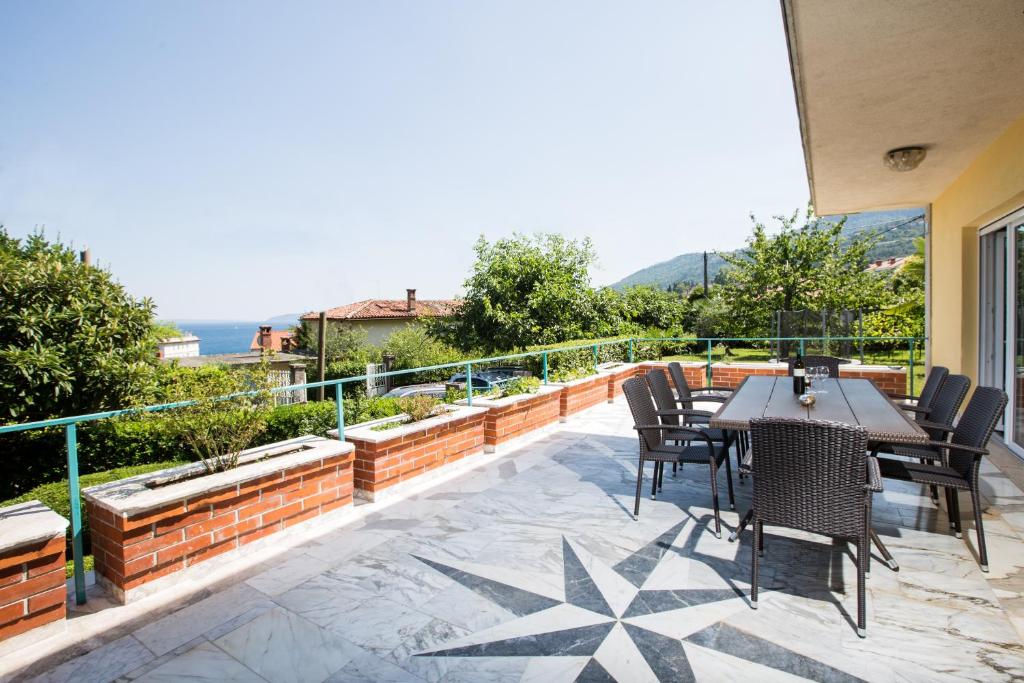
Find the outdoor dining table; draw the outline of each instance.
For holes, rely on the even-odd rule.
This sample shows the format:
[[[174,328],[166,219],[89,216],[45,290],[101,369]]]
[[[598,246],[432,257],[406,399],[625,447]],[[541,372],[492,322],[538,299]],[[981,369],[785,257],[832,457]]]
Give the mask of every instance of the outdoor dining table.
[[[812,406],[801,405],[793,391],[793,379],[789,377],[767,376],[747,376],[710,419],[709,427],[727,430],[748,431],[751,418],[778,417],[828,420],[867,428],[869,441],[907,444],[926,443],[930,436],[870,380],[855,378],[831,378],[814,382],[815,402]],[[870,535],[892,569],[899,568],[873,529]],[[728,540],[735,541],[751,519],[752,511],[748,512]]]

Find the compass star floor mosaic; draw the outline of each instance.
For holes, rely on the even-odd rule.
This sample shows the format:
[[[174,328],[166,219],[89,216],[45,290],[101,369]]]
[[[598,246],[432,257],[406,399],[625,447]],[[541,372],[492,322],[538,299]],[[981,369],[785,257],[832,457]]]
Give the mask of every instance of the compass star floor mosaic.
[[[875,559],[868,585],[868,638],[855,636],[855,570],[849,547],[820,537],[768,528],[759,611],[748,607],[750,533],[734,544],[724,540],[738,513],[725,510],[723,539],[713,536],[707,469],[686,465],[675,480],[668,475],[656,502],[644,497],[638,522],[630,515],[635,484],[636,439],[622,403],[596,408],[544,438],[292,550],[223,587],[133,625],[50,669],[28,671],[42,680],[233,681],[534,681],[538,682],[609,681],[963,681],[1024,679],[1024,648],[1017,625],[1024,624],[1019,569],[1023,562],[1024,495],[992,466],[986,472],[991,521],[987,521],[994,571],[987,577],[978,570],[968,543],[947,533],[942,515],[916,488],[891,486],[875,503],[875,525],[900,564],[897,574]],[[750,483],[736,485],[738,510],[748,508]]]

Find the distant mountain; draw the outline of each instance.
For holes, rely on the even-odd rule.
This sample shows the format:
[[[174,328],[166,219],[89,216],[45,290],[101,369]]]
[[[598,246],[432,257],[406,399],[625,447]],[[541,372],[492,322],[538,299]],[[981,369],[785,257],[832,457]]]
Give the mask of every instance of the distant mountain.
[[[296,325],[301,314],[302,313],[294,313],[290,314],[284,314],[272,317],[266,320],[267,323],[275,324],[283,324]]]
[[[910,255],[914,252],[913,239],[924,234],[924,212],[920,209],[903,210],[861,213],[847,216],[842,233],[847,240],[870,230],[877,232],[882,238],[867,254],[871,260]],[[649,266],[634,273],[612,285],[616,290],[638,285],[652,285],[665,289],[680,283],[701,284],[703,279],[703,254],[699,252],[680,254],[671,259]],[[709,280],[713,280],[725,263],[721,256],[709,252],[708,257]],[[843,216],[824,216],[824,220],[839,222]],[[724,253],[735,253],[737,249]]]

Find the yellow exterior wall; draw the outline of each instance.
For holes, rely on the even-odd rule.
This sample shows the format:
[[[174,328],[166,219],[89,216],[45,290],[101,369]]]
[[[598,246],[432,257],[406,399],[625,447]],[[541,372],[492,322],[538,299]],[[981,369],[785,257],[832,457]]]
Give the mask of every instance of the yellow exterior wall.
[[[930,290],[930,346],[932,363],[949,367],[951,371],[966,374],[977,384],[978,326],[978,229],[1019,208],[1024,205],[1024,118],[1020,118],[1006,131],[962,173],[959,178],[942,192],[931,206],[929,286]]]

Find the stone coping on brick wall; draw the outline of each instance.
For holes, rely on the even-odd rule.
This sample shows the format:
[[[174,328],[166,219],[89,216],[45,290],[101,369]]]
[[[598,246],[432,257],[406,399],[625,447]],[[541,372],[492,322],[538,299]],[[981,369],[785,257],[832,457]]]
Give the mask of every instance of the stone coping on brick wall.
[[[224,489],[286,469],[355,451],[352,445],[332,439],[308,435],[245,450],[239,457],[239,466],[229,470],[205,475],[150,489],[147,483],[171,477],[179,477],[204,472],[203,463],[193,463],[141,475],[85,489],[81,493],[87,500],[119,516],[126,517]],[[297,447],[302,449],[297,452],[271,457]]]
[[[404,438],[413,435],[429,430],[456,420],[487,412],[487,407],[477,407],[475,400],[474,407],[445,404],[446,407],[452,409],[444,413],[427,419],[405,424],[386,430],[372,430],[373,426],[395,421],[403,416],[394,416],[361,423],[345,428],[345,438],[375,443],[393,440],[400,437]],[[338,430],[331,430],[328,435],[336,440],[338,435]]]
[[[605,363],[598,366],[598,373],[601,374],[619,374],[618,373],[639,367],[642,363],[616,362]]]
[[[534,399],[540,396],[548,395],[562,391],[562,385],[550,385],[541,385],[536,392],[523,394],[519,394],[498,398],[474,398],[473,407],[497,408],[510,406],[525,400]],[[464,405],[465,398],[459,404]]]
[[[65,534],[69,522],[39,501],[33,500],[0,509],[0,553],[4,553],[24,546],[44,542]]]
[[[712,363],[712,368],[763,369],[778,369],[788,373],[788,364],[783,362],[746,362],[736,363],[719,361]],[[840,364],[840,371],[849,370],[877,372],[906,372],[906,366],[875,365],[863,364],[857,362]],[[697,365],[705,366],[705,363],[698,362]]]

